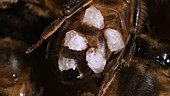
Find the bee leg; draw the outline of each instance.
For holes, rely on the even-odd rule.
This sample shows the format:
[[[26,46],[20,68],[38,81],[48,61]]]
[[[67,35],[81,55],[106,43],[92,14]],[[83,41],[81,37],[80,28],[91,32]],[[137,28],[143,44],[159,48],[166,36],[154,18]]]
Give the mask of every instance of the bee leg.
[[[36,43],[27,49],[26,53],[30,53],[31,52],[38,47],[39,47],[40,44],[45,40],[52,35],[61,27],[64,22],[78,11],[88,5],[93,1],[91,0],[80,0],[79,2],[75,2],[71,1],[67,4],[66,5],[66,9],[65,7],[63,11],[62,12],[62,13],[57,20],[56,20],[49,26],[47,28],[41,35],[40,39],[36,42],[38,43]]]

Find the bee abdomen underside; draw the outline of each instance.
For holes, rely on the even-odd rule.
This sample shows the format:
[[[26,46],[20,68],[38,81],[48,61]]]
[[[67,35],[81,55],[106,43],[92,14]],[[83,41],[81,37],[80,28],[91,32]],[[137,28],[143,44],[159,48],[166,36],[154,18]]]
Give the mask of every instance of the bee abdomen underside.
[[[59,37],[55,37],[55,41],[53,40],[53,39],[50,41],[48,51],[53,52],[50,50],[55,50],[51,41],[55,42],[56,41],[61,43],[56,44],[55,46],[60,46],[59,50],[57,51],[58,65],[60,71],[66,71],[70,69],[74,70],[78,70],[80,75],[76,77],[80,78],[93,73],[101,73],[104,69],[106,66],[109,59],[111,58],[112,54],[116,54],[122,50],[124,48],[127,37],[126,35],[130,32],[126,29],[127,25],[124,20],[129,20],[124,18],[130,18],[129,14],[125,14],[128,16],[121,15],[127,12],[124,12],[124,8],[128,7],[122,4],[123,8],[122,10],[116,11],[116,7],[110,8],[105,8],[104,5],[97,4],[93,4],[87,8],[82,10],[74,15],[66,21],[70,22],[71,20],[71,24],[64,31],[59,30],[59,35],[53,35]],[[126,21],[126,23],[128,22],[130,21]]]

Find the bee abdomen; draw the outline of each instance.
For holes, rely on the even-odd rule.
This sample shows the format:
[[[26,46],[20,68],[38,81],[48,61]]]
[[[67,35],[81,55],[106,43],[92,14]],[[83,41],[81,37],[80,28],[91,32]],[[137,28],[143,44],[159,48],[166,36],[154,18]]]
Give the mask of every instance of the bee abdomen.
[[[59,70],[64,72],[68,70],[78,70],[79,74],[80,75],[76,77],[78,78],[82,78],[89,75],[94,73],[98,74],[102,72],[111,58],[112,54],[116,54],[122,50],[124,48],[127,36],[126,36],[129,32],[127,26],[129,26],[128,19],[124,19],[130,17],[129,14],[124,14],[124,8],[129,8],[126,6],[122,3],[123,9],[121,10],[116,9],[116,5],[112,8],[106,8],[106,6],[98,4],[93,4],[90,6],[81,10],[81,11],[77,13],[67,20],[66,22],[72,22],[66,26],[62,25],[69,28],[59,30],[58,36],[54,35],[53,39],[50,40],[48,49],[48,53],[53,51],[51,50],[57,50],[57,52],[52,54],[59,54],[53,57],[57,56],[57,61]],[[126,22],[123,20],[127,20]],[[55,47],[58,46],[58,48]]]

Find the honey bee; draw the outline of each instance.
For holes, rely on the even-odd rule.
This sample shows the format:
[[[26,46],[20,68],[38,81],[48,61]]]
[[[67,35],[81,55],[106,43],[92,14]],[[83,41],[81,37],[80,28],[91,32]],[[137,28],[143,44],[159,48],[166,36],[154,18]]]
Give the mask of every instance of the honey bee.
[[[145,5],[146,0],[64,0],[60,1],[48,0],[26,0],[33,3],[28,3],[27,5],[32,11],[36,13],[40,16],[47,17],[51,17],[55,20],[42,34],[40,39],[37,43],[27,49],[26,53],[29,53],[38,47],[45,40],[52,36],[49,41],[46,54],[48,59],[54,61],[54,62],[61,74],[62,81],[67,84],[72,81],[78,82],[79,81],[93,76],[102,79],[102,83],[96,94],[100,96],[106,95],[110,86],[118,84],[118,87],[112,89],[117,90],[110,94],[125,96],[132,96],[136,96],[135,92],[139,92],[139,96],[153,95],[158,94],[159,86],[159,79],[159,75],[155,75],[154,71],[150,70],[153,69],[144,63],[149,62],[153,63],[153,60],[145,60],[133,57],[132,57],[135,50],[135,42],[137,34],[141,31],[146,14],[147,9]],[[164,53],[157,56],[156,62],[160,63],[161,62],[160,58],[164,58]],[[143,79],[148,82],[144,83],[138,82],[138,79]],[[131,74],[132,71],[132,76],[137,76],[132,79],[125,74]],[[142,70],[147,70],[147,68],[151,68],[146,73]],[[134,88],[139,87],[137,91],[129,88]],[[143,87],[139,86],[136,84],[141,84],[145,86]],[[93,95],[88,92],[83,94],[84,95],[88,94]],[[137,81],[134,85],[131,81]],[[140,63],[140,59],[144,61],[143,63]],[[124,83],[127,79],[128,84]],[[119,83],[112,84],[112,82],[117,82]],[[151,81],[151,85],[148,84],[149,81]],[[140,93],[140,87],[142,91]],[[129,89],[132,92],[128,92]],[[161,71],[158,69],[159,72],[163,72]],[[134,73],[137,71],[139,73]],[[125,87],[129,85],[130,87]],[[152,90],[149,88],[153,88]]]
[[[28,47],[27,54],[33,50],[40,45],[42,41],[46,39],[54,33],[56,32],[58,36],[53,36],[56,40],[51,40],[48,47],[47,56],[49,56],[55,52],[49,52],[55,50],[57,51],[54,53],[60,54],[60,56],[55,54],[55,56],[59,56],[59,67],[61,71],[72,69],[78,69],[80,74],[78,75],[83,75],[82,69],[75,66],[81,66],[77,63],[81,61],[89,64],[83,64],[87,69],[91,68],[92,69],[90,73],[101,73],[109,59],[111,59],[111,55],[119,53],[126,45],[130,38],[136,37],[131,35],[135,34],[138,30],[138,27],[141,26],[143,17],[138,16],[141,11],[140,15],[144,15],[143,8],[138,8],[138,6],[143,5],[143,2],[131,1],[125,0],[115,1],[85,0],[69,0],[67,3],[62,5],[60,9],[61,12],[57,11],[50,11],[53,12],[58,12],[56,16],[57,19],[45,30],[41,36],[42,37],[36,44],[29,48]],[[94,62],[98,61],[97,58],[101,61],[98,62],[100,66],[96,66],[99,68],[95,68],[95,64]],[[66,65],[67,61],[73,62],[71,65]],[[50,46],[62,46],[54,49]],[[74,58],[69,56],[73,52],[72,56],[76,53]],[[52,45],[53,41],[55,41],[56,45]],[[79,60],[73,60],[80,56]],[[69,66],[66,68],[60,68],[65,66]],[[84,54],[83,57],[78,54]],[[58,38],[65,38],[63,40]],[[77,76],[81,78],[83,76]],[[90,58],[94,58],[93,60]],[[134,48],[129,48],[132,49]]]
[[[40,16],[43,12],[43,16],[53,16],[57,19],[42,33],[40,40],[36,44],[29,48],[26,53],[30,53],[31,51],[35,49],[46,39],[52,35],[54,35],[49,42],[47,49],[47,58],[54,60],[57,64],[57,66],[61,72],[62,76],[64,82],[68,82],[77,79],[81,79],[93,75],[93,74],[98,75],[106,74],[106,77],[112,78],[115,73],[123,66],[127,66],[128,62],[131,58],[134,50],[134,41],[139,30],[142,25],[143,20],[145,15],[145,10],[144,1],[134,0],[108,0],[104,1],[100,0],[69,0],[66,2],[63,1],[55,3],[55,1],[52,0],[48,1],[40,1],[44,8],[34,6],[34,4],[28,5],[34,11],[38,8],[42,8],[40,12],[37,12]],[[101,89],[103,90],[99,92],[100,95],[105,94],[105,90],[110,82],[112,82],[112,79],[104,78],[107,83],[102,85]],[[74,76],[69,78],[67,74],[70,73]],[[59,3],[62,3],[62,5],[58,6]]]
[[[57,6],[59,2],[54,5],[56,3],[50,3],[55,1],[51,0],[45,3],[47,10],[42,10],[43,16],[47,16],[50,14],[56,18],[52,24],[42,33],[40,40],[35,44],[31,47],[29,47],[26,53],[29,53],[35,49],[46,39],[52,35],[52,36],[47,47],[47,58],[53,60],[56,64],[62,75],[63,82],[69,82],[73,80],[82,79],[86,77],[95,75],[100,77],[104,74],[110,78],[123,66],[127,66],[128,62],[131,58],[134,50],[134,41],[138,32],[141,28],[145,14],[145,7],[144,1],[134,0],[108,0],[104,1],[100,0],[69,0],[65,3],[61,2],[62,4],[61,6]],[[107,89],[109,82],[112,82],[112,79],[104,78],[107,83],[102,85],[101,89]],[[106,94],[103,90],[98,94]],[[37,7],[30,7],[35,11]],[[42,14],[40,12],[36,12],[40,15]],[[49,5],[53,6],[52,9]],[[71,73],[71,76],[67,75]],[[32,6],[31,4],[27,6]]]

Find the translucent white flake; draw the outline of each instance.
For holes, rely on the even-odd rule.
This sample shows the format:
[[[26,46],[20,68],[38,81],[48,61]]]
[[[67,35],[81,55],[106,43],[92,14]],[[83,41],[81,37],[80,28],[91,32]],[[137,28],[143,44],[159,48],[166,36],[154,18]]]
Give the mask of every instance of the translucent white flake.
[[[64,40],[64,46],[66,46],[70,48],[68,49],[77,50],[75,51],[80,51],[85,50],[88,46],[87,42],[88,43],[89,42],[85,39],[87,38],[83,38],[85,37],[79,35],[76,31],[72,30],[70,30],[70,31],[66,33],[66,36]]]
[[[104,18],[101,13],[100,10],[97,9],[93,6],[89,7],[87,10],[86,8],[85,14],[83,19],[83,23],[87,24],[88,25],[93,26],[99,29],[103,29],[104,27]]]
[[[94,73],[99,73],[103,71],[106,64],[106,60],[102,55],[101,51],[97,49],[93,48],[92,48],[88,49],[88,51],[86,53],[86,59],[88,63],[87,65],[92,69]]]
[[[58,66],[60,71],[68,70],[71,69],[75,70],[77,66],[77,64],[75,60],[70,58],[67,58],[60,56],[58,62]]]
[[[122,50],[120,49],[124,48],[124,42],[123,42],[121,34],[116,30],[114,29],[108,28],[110,29],[106,29],[104,33],[106,40],[107,38],[107,42],[108,48],[112,51],[117,51],[115,52]]]

